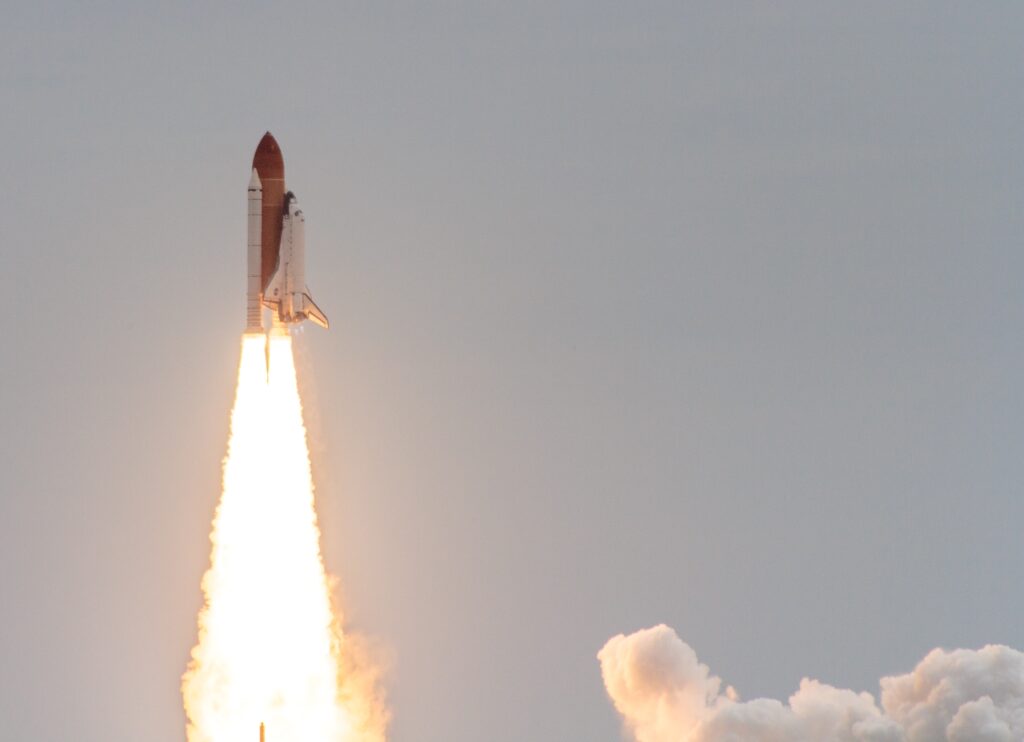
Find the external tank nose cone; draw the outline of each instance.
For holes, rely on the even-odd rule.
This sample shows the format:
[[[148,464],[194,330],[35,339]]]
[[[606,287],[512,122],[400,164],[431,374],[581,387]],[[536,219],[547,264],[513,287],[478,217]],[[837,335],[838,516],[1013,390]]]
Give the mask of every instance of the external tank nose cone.
[[[254,155],[252,167],[257,171],[261,180],[274,179],[284,179],[284,163],[280,148],[272,134],[268,130],[260,141]]]

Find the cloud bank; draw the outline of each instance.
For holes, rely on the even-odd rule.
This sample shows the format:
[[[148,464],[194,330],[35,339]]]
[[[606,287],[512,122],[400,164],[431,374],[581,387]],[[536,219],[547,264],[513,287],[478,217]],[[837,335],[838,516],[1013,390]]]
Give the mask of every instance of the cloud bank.
[[[933,650],[908,674],[883,678],[880,682],[881,709],[872,694],[840,689],[806,678],[786,704],[769,698],[741,702],[733,689],[723,684],[671,628],[661,625],[626,636],[621,634],[609,640],[598,654],[605,686],[630,735],[638,742],[1016,742],[1024,739],[1024,654],[1005,646],[991,645],[978,650]]]

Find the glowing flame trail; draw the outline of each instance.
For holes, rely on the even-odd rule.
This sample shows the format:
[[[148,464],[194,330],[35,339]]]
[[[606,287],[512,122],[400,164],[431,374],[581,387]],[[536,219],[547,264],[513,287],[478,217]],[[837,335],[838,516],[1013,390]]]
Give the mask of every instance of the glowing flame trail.
[[[211,564],[202,581],[206,602],[199,616],[199,640],[182,685],[190,742],[256,742],[260,723],[265,721],[268,742],[366,742],[383,739],[384,720],[370,686],[346,660],[345,642],[332,609],[330,585],[321,558],[309,458],[290,337],[286,334],[274,334],[266,351],[264,335],[244,335],[221,500],[213,522]]]

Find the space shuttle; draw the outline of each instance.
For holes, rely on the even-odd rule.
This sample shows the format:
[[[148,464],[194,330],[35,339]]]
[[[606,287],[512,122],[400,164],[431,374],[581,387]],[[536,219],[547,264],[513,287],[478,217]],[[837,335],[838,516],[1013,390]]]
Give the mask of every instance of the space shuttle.
[[[268,131],[260,141],[253,158],[251,178],[248,187],[248,228],[246,333],[264,333],[264,308],[271,309],[271,327],[285,327],[309,320],[323,327],[328,328],[328,319],[312,298],[305,282],[305,247],[304,216],[293,193],[285,190],[283,155],[275,138]]]

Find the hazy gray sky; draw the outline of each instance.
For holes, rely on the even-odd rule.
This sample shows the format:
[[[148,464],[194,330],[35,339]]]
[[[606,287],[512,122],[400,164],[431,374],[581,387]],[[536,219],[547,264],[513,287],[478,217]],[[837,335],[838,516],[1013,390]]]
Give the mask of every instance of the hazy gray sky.
[[[909,671],[928,648],[1002,642],[1024,648],[1021,521],[1024,226],[1024,6],[1014,3],[373,3],[175,4],[34,2],[10,5],[0,27],[0,175],[5,329],[0,397],[0,738],[181,741],[185,732],[178,683],[192,645],[244,319],[246,186],[251,153],[266,128],[276,134],[307,217],[308,282],[334,326],[306,331],[302,359],[327,566],[340,577],[349,622],[392,648],[393,739],[403,742],[558,742],[620,739],[594,655],[610,636],[665,621],[744,696],[789,694],[803,675],[875,692],[880,674]]]

